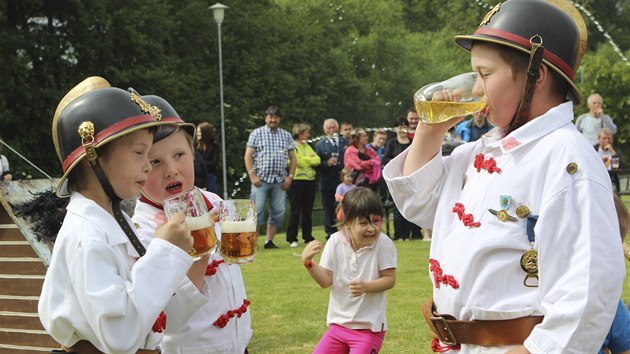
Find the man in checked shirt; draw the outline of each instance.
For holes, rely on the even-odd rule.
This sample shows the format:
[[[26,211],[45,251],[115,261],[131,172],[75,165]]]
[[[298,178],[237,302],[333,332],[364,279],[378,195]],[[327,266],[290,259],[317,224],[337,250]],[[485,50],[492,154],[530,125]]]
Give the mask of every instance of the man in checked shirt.
[[[280,121],[280,109],[276,106],[271,106],[266,110],[265,125],[254,130],[249,135],[244,158],[249,177],[252,184],[250,198],[256,202],[257,208],[257,220],[259,228],[265,223],[264,214],[265,201],[269,198],[270,209],[267,224],[266,240],[264,245],[265,249],[278,248],[273,242],[278,226],[282,226],[284,222],[286,191],[291,185],[297,164],[292,136],[289,132],[279,127]],[[287,170],[287,159],[289,163]]]

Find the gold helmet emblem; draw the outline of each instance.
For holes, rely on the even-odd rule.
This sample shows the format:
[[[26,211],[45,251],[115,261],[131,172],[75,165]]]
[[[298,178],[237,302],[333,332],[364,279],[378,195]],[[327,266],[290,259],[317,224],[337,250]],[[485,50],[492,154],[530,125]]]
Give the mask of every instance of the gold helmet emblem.
[[[161,109],[156,106],[150,104],[143,100],[139,95],[134,92],[131,92],[130,96],[132,101],[140,106],[140,109],[144,112],[154,117],[156,120],[160,121],[162,117],[161,114]]]
[[[488,23],[493,16],[499,11],[501,4],[502,3],[499,3],[493,7],[484,17],[481,22],[479,26],[480,27]]]

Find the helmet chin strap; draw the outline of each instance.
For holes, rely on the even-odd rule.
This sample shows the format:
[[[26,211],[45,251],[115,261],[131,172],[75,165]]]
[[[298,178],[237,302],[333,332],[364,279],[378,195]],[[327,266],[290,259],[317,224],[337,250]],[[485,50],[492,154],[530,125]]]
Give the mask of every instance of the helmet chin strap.
[[[131,228],[124,215],[120,207],[121,198],[117,196],[99,163],[97,159],[90,162],[98,180],[108,196],[112,201],[112,211],[115,219],[126,235],[133,246],[141,257],[146,253],[146,249],[142,244],[135,233]]]
[[[527,73],[527,75],[520,104],[517,112],[508,125],[506,129],[505,135],[509,134],[523,125],[527,122],[529,118],[531,102],[533,95],[536,82],[539,76],[539,72],[543,57],[544,50],[543,41],[539,35],[536,35],[529,39],[532,46],[530,53],[530,58]]]
[[[91,164],[96,176],[108,197],[113,201],[119,201],[122,199],[117,196],[99,163],[98,160],[94,160]]]

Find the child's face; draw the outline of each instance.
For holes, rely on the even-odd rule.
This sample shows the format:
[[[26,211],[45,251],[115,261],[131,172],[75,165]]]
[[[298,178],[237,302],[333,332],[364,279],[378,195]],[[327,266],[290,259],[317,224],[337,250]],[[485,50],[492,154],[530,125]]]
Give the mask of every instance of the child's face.
[[[381,215],[370,215],[370,220],[364,217],[356,218],[349,223],[348,228],[353,245],[358,248],[356,249],[373,244],[377,239],[381,232]]]
[[[192,152],[187,138],[187,134],[183,129],[179,129],[174,133],[163,139],[153,144],[149,152],[149,158],[152,168],[143,191],[153,200],[160,203],[171,196],[193,188],[194,180],[194,156]]]
[[[352,175],[350,174],[346,174],[343,179],[343,183],[347,185],[351,185],[352,183]]]
[[[474,89],[474,93],[479,96],[485,96],[489,105],[488,114],[488,120],[494,125],[499,128],[505,128],[515,115],[521,100],[522,92],[524,85],[524,75],[519,75],[514,79],[511,68],[502,58],[496,49],[484,43],[477,43],[472,47],[471,54],[471,63],[473,70],[479,74]]]
[[[134,199],[139,195],[142,187],[144,186],[151,168],[148,158],[148,152],[152,145],[153,135],[149,129],[143,129],[131,133],[110,143],[112,146],[108,149],[108,153],[102,156],[100,160],[101,165],[116,195],[123,199]]]
[[[383,146],[386,140],[386,135],[384,134],[376,134],[373,139],[372,146],[379,148]]]

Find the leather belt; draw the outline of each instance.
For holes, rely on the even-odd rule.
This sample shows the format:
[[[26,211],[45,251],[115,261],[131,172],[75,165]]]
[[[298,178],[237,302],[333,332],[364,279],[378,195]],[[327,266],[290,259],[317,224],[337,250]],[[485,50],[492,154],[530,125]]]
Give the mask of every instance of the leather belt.
[[[86,340],[80,340],[71,347],[67,348],[67,347],[62,346],[62,351],[65,351],[66,353],[89,354],[103,354],[103,352],[99,351],[93,344]],[[145,349],[140,349],[136,351],[136,354],[160,354],[161,350],[157,349],[153,350]]]
[[[422,305],[423,316],[428,324],[433,335],[446,345],[468,344],[488,346],[518,345],[523,343],[536,325],[542,322],[544,316],[530,316],[506,320],[482,320],[464,321],[456,320],[453,316],[435,313],[434,308],[433,299],[431,298]]]

